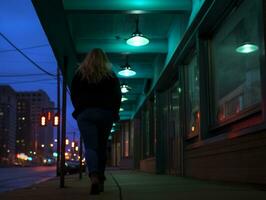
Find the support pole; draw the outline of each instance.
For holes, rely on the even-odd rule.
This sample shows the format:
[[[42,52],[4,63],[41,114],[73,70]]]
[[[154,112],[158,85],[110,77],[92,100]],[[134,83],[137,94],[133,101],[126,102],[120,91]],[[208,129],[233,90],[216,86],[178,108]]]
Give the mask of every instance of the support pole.
[[[66,56],[64,57],[63,70],[63,87],[62,112],[62,124],[61,141],[61,161],[60,166],[61,164],[60,175],[60,188],[64,188],[65,186],[65,149],[66,131],[66,102],[67,84],[67,63],[68,61]]]
[[[83,169],[82,164],[83,150],[83,144],[81,143],[83,143],[81,135],[80,136],[80,142],[79,155],[80,159],[79,162],[80,166],[79,175],[79,179],[82,179],[82,176],[83,171],[82,167]]]
[[[56,175],[59,176],[60,174],[60,140],[61,142],[60,137],[60,131],[61,121],[60,123],[61,119],[61,109],[60,100],[61,102],[60,93],[60,69],[58,65],[57,70],[57,106],[58,110],[57,110],[59,117],[59,123],[57,127],[57,156],[56,171]]]

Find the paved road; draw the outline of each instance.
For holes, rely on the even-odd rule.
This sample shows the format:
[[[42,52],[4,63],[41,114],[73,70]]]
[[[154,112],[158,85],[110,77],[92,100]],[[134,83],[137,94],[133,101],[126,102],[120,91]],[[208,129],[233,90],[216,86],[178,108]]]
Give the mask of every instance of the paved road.
[[[55,177],[55,170],[56,168],[52,166],[52,167],[41,166],[39,167],[28,167],[4,168],[0,168],[0,192],[8,191],[20,188],[28,187],[36,183],[44,181],[49,179],[53,177]]]

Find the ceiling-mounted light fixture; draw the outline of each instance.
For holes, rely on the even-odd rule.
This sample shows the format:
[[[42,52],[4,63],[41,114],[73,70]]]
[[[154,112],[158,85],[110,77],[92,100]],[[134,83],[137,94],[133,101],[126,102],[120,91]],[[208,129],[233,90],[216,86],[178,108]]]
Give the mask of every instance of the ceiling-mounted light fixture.
[[[250,43],[245,43],[236,48],[236,50],[239,54],[240,53],[246,54],[254,52],[258,50],[258,46],[254,44]]]
[[[123,84],[120,86],[121,90],[122,93],[126,93],[129,92],[130,88],[127,84]]]
[[[149,43],[149,39],[143,36],[143,35],[139,30],[139,26],[138,28],[139,23],[139,19],[137,17],[136,22],[136,30],[129,39],[126,40],[128,41],[126,41],[128,45],[135,46],[143,46],[148,44]]]
[[[136,75],[136,72],[133,70],[132,69],[128,62],[128,54],[126,57],[126,64],[123,66],[121,66],[122,70],[117,73],[122,76],[129,77]]]
[[[122,95],[121,101],[123,102],[128,100],[128,98],[127,98],[123,96]]]

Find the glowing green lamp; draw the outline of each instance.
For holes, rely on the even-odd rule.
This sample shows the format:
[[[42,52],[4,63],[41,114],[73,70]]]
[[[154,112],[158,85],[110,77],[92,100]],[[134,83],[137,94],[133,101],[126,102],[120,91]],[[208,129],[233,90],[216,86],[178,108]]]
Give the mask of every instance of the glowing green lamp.
[[[143,36],[143,35],[139,30],[138,26],[139,22],[138,17],[136,20],[136,30],[129,39],[127,39],[126,43],[131,46],[143,46],[148,44],[149,43],[149,39]]]
[[[120,75],[126,77],[130,77],[136,75],[136,72],[133,70],[132,69],[130,65],[128,63],[128,56],[126,56],[126,64],[120,68],[122,68],[122,70],[117,73]]]
[[[257,51],[259,49],[257,45],[249,43],[244,43],[246,44],[243,44],[240,46],[236,48],[236,50],[238,53],[247,54]]]
[[[128,98],[127,98],[123,96],[122,95],[121,101],[123,102],[128,100]]]
[[[124,66],[121,71],[118,72],[118,74],[122,76],[129,77],[136,75],[136,72],[133,70],[132,70],[130,66]]]
[[[128,85],[124,84],[123,83],[120,87],[121,91],[121,93],[124,93],[122,94],[129,92],[130,89]]]

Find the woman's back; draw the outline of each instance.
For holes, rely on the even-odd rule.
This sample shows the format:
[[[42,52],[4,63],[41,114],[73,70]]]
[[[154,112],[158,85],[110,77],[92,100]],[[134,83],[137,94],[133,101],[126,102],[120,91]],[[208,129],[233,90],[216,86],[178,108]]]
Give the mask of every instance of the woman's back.
[[[83,110],[90,107],[94,107],[106,109],[114,111],[114,115],[118,115],[121,99],[120,83],[116,75],[113,73],[109,76],[103,77],[99,82],[95,83],[82,78],[82,74],[79,70],[75,75],[72,81],[71,90],[71,97],[73,105],[75,109],[73,116],[75,117]]]

